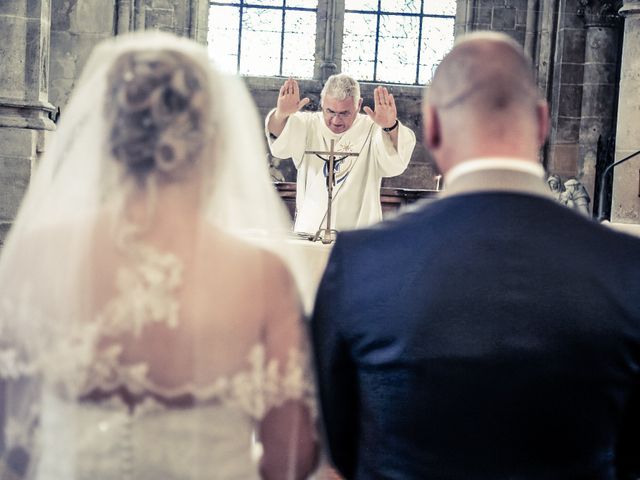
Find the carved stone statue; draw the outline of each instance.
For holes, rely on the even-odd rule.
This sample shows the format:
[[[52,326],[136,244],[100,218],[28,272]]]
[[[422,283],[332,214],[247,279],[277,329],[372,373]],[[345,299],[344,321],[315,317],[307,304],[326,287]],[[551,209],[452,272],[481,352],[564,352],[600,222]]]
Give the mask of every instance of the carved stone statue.
[[[550,190],[554,198],[561,203],[586,215],[590,215],[589,206],[590,202],[590,198],[584,186],[577,179],[570,179],[563,183],[561,178],[558,175],[552,174],[548,176],[547,181]]]
[[[553,195],[556,200],[560,201],[561,196],[565,189],[561,179],[558,175],[552,174],[547,178],[547,182],[551,191]]]
[[[560,197],[560,201],[569,207],[575,209],[588,216],[590,215],[589,208],[590,198],[584,186],[578,181],[574,179],[569,179],[564,183],[565,190]]]
[[[267,155],[268,159],[269,169],[269,173],[272,181],[277,182],[284,182],[285,180],[284,174],[279,170],[280,162],[281,164],[281,159],[274,157],[270,155]]]

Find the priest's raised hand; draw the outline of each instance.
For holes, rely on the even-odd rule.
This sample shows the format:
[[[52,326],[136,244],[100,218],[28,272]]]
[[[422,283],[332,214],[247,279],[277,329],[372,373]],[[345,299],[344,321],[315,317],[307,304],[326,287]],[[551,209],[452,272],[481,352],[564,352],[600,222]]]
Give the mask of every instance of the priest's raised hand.
[[[364,112],[370,117],[373,122],[380,126],[383,130],[389,134],[395,148],[397,149],[398,131],[397,126],[398,122],[397,115],[397,110],[393,95],[388,92],[387,88],[379,86],[374,89],[374,110],[367,106],[363,107]]]
[[[292,78],[288,78],[280,89],[275,112],[271,115],[268,127],[270,132],[275,136],[279,136],[283,129],[289,116],[297,112],[310,102],[310,99],[306,97],[301,100],[298,82]]]

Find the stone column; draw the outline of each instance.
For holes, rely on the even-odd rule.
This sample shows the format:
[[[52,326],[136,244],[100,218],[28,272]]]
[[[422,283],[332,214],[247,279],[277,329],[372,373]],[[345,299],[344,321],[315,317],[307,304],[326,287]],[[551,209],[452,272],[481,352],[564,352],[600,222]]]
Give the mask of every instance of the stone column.
[[[586,31],[584,74],[582,97],[581,118],[579,136],[579,149],[577,169],[582,183],[590,195],[592,208],[595,195],[595,179],[599,137],[605,142],[613,132],[615,124],[615,102],[610,101],[616,89],[620,32],[621,22],[612,1],[604,2],[597,0],[584,0],[585,6],[584,15]]]
[[[135,7],[134,0],[117,0],[115,5],[116,11],[116,17],[117,21],[115,25],[115,31],[116,35],[123,34],[134,30],[134,18],[133,14]]]
[[[328,0],[326,3],[320,2],[318,6],[317,15],[317,38],[324,38],[325,42],[316,42],[316,49],[315,56],[316,60],[314,68],[314,78],[319,78],[323,83],[331,75],[341,71],[341,62],[342,40],[344,25],[344,16],[338,13],[344,10],[344,0]]]
[[[475,13],[475,0],[456,0],[456,12],[454,30],[454,34],[456,38],[472,30],[472,25],[475,23],[473,18]]]
[[[554,64],[547,70],[549,83],[546,87],[549,94],[551,130],[546,152],[546,166],[549,173],[556,174],[565,179],[578,175],[579,131],[581,116],[583,72],[586,34],[583,17],[579,16],[578,0],[558,0],[552,19],[557,25],[554,36],[549,59]]]
[[[202,44],[207,44],[209,2],[206,0],[190,0],[189,2],[191,15],[190,32],[189,37]]]
[[[618,105],[618,114],[616,140],[616,162],[640,149],[640,0],[625,0],[619,12],[625,19]],[[640,158],[637,157],[615,168],[611,214],[612,222],[640,224],[639,172],[640,168]]]
[[[0,243],[2,243],[25,192],[38,151],[42,150],[45,130],[54,130],[54,125],[48,115],[55,110],[48,102],[48,84],[50,21],[50,0],[2,0],[0,4],[0,29],[3,33],[0,45],[0,56],[2,63],[0,70]]]
[[[531,39],[528,35],[525,39],[525,47],[534,60],[534,65],[537,83],[540,91],[543,96],[551,106],[552,101],[553,83],[553,70],[558,23],[557,14],[557,0],[542,0],[530,6],[539,8],[538,12],[531,12],[532,17],[535,13],[537,17],[534,29],[528,31],[529,34],[534,33],[535,40]],[[531,45],[535,42],[535,48]]]

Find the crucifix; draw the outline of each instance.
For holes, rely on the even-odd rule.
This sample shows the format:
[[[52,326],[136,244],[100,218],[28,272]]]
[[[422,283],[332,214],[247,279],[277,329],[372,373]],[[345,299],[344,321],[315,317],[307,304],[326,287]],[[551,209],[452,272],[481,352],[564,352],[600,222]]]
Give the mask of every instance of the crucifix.
[[[335,181],[334,172],[336,157],[336,153],[334,149],[334,142],[333,138],[330,142],[330,147],[329,151],[305,151],[305,154],[313,154],[327,163],[328,172],[326,181],[327,189],[327,208],[325,216],[326,218],[326,228],[322,228],[322,222],[318,230],[311,240],[315,242],[321,239],[323,244],[333,243],[335,230],[331,228],[331,221],[333,194],[333,189]],[[340,152],[338,161],[342,160],[350,156],[358,156],[360,153],[344,152]],[[328,158],[321,157],[328,154]]]

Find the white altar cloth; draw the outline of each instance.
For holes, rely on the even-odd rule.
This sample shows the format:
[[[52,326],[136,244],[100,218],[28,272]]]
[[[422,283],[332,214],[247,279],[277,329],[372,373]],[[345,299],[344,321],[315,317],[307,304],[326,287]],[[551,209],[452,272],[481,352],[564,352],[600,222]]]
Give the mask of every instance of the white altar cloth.
[[[304,272],[308,277],[305,282],[307,287],[302,299],[305,311],[309,315],[312,311],[315,299],[315,295],[325,269],[333,244],[324,244],[320,241],[314,242],[301,238],[288,238],[287,243],[292,246],[301,257],[304,262]]]

